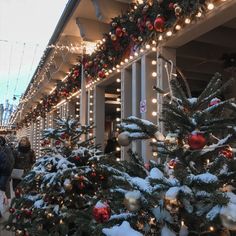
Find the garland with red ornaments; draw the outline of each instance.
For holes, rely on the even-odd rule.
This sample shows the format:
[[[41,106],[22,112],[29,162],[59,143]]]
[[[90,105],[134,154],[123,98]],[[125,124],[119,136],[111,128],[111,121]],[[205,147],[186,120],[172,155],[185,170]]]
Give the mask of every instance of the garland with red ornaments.
[[[204,13],[213,9],[215,5],[220,4],[220,0],[209,1],[205,0],[147,0],[140,4],[131,4],[129,10],[125,13],[112,19],[110,26],[110,32],[105,34],[103,40],[98,44],[94,54],[86,56],[83,62],[84,72],[86,78],[87,84],[89,84],[97,79],[104,79],[123,62],[136,53],[143,45],[151,44],[155,47],[157,47],[158,43],[175,34],[184,27],[194,21],[198,20]],[[59,103],[62,98],[67,98],[72,92],[76,92],[80,87],[79,79],[73,82],[73,78],[79,78],[81,68],[80,63],[72,68],[70,73],[66,82],[59,85],[52,94],[41,100],[37,107],[29,112],[24,119],[18,124],[18,128],[28,124],[31,121],[35,122],[38,116],[44,117],[46,113],[50,111],[52,107]],[[72,77],[72,82],[70,83]]]

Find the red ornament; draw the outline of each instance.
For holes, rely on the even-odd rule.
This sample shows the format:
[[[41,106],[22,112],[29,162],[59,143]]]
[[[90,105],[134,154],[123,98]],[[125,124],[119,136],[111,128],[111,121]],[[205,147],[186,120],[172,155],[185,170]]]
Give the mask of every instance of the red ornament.
[[[83,182],[82,182],[80,183],[79,184],[79,189],[82,190],[86,187],[85,186]]]
[[[174,10],[174,3],[172,2],[170,3],[169,3],[168,7],[170,10]]]
[[[96,172],[92,172],[91,175],[91,177],[96,177],[97,176]]]
[[[147,26],[148,30],[151,30],[149,31],[153,30],[154,27],[153,26],[151,22],[149,21],[146,22],[146,28]]]
[[[94,206],[93,211],[92,213],[94,218],[97,222],[102,223],[108,221],[110,217],[111,213],[111,211],[109,205],[105,202],[100,201]]]
[[[155,19],[154,23],[154,27],[157,32],[163,32],[164,31],[165,19],[164,17],[160,16],[159,16]]]
[[[228,147],[226,147],[226,148],[220,151],[219,150],[219,155],[221,155],[228,159],[233,159],[234,155],[234,154],[232,150],[232,148]]]
[[[16,197],[20,197],[21,196],[21,192],[19,188],[18,187],[15,191],[15,195]]]
[[[118,27],[117,27],[115,31],[116,36],[118,37],[122,37],[123,33],[122,28]]]
[[[75,155],[74,160],[79,161],[81,160],[80,156],[76,156]]]
[[[99,71],[98,73],[98,77],[101,78],[105,78],[106,76],[105,77],[105,72],[103,71]]]
[[[15,211],[15,208],[10,208],[9,211],[12,215]]]
[[[100,180],[104,181],[103,180],[106,178],[102,175],[100,175]]]
[[[55,143],[56,147],[57,146],[61,144],[61,141],[60,140],[56,140]]]
[[[27,216],[31,216],[32,215],[32,211],[28,209],[25,209],[24,212]]]
[[[73,77],[78,77],[79,75],[79,70],[75,70],[73,74],[75,76]]]
[[[145,169],[149,171],[150,169],[150,163],[145,163],[144,165]]]
[[[176,159],[172,159],[168,162],[168,166],[170,169],[174,169],[177,163]]]
[[[210,101],[209,106],[209,107],[213,106],[221,102],[221,100],[217,98],[214,98]]]
[[[193,133],[190,135],[189,135],[188,139],[188,143],[190,147],[190,149],[194,150],[201,149],[205,146],[207,141],[205,137],[204,137],[202,133],[198,132],[200,133],[195,133],[197,132]]]
[[[63,133],[63,135],[62,133],[60,137],[63,139],[69,138],[67,137],[69,136],[65,133]]]

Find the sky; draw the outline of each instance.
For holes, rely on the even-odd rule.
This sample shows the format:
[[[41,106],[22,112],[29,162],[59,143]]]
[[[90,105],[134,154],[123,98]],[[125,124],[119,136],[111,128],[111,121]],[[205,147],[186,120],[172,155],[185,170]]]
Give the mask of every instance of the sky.
[[[17,104],[19,98],[24,92],[31,79],[43,53],[53,33],[57,23],[65,7],[68,0],[0,0],[0,104],[4,104],[8,99],[10,104]],[[17,100],[13,99],[14,94]]]

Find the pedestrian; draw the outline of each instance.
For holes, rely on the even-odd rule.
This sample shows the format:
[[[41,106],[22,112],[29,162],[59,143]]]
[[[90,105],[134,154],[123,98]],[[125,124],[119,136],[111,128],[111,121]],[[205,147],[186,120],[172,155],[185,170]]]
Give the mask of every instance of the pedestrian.
[[[8,199],[6,195],[7,188],[9,187],[9,182],[14,164],[14,159],[13,154],[10,148],[8,147],[7,147],[5,138],[2,136],[0,136],[0,217],[1,217],[5,210]]]
[[[30,171],[32,167],[35,162],[35,154],[33,150],[31,149],[31,145],[29,139],[26,137],[22,137],[19,142],[16,150],[14,153],[15,157],[15,161],[14,170],[16,169],[18,170],[22,170],[23,174],[25,174]],[[21,182],[21,178],[17,179],[13,177],[13,189],[15,190],[17,185]]]

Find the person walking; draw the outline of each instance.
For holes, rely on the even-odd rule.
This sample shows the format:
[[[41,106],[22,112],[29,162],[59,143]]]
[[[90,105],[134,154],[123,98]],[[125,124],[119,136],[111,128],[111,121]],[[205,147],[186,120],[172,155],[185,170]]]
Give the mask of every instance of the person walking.
[[[18,169],[23,170],[24,175],[25,174],[29,171],[30,171],[32,167],[35,162],[35,152],[31,149],[31,145],[29,139],[26,137],[22,137],[19,142],[18,145],[18,146],[14,154],[15,158],[15,162],[14,169]],[[13,189],[15,190],[17,185],[20,183],[21,179],[14,179],[13,177]]]
[[[9,182],[13,168],[14,164],[14,157],[12,152],[10,148],[7,147],[5,138],[2,136],[0,136],[0,217],[1,217],[5,210],[5,206],[7,201],[8,201],[6,194],[7,189],[9,186]]]

